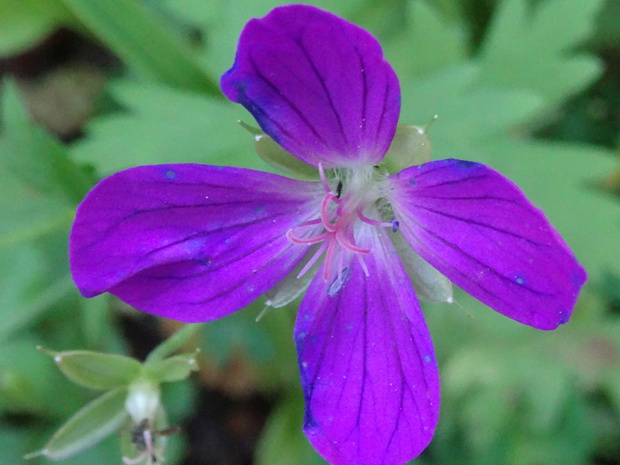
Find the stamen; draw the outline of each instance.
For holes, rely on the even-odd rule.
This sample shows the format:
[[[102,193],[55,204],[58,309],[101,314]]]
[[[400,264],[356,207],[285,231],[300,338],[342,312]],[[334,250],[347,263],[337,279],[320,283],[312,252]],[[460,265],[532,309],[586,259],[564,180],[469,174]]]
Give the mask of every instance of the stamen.
[[[307,221],[302,223],[295,227],[297,228],[313,225],[319,224],[323,221],[319,218],[316,219]]]
[[[329,243],[327,250],[325,261],[324,270],[323,276],[325,281],[328,281],[330,277],[330,268],[336,242],[332,239]]]
[[[318,169],[321,181],[326,193],[330,193],[331,189],[327,181],[322,164],[323,163],[319,163],[318,165]]]
[[[143,434],[145,443],[146,445],[146,450],[149,451],[153,452],[153,442],[151,432],[149,429],[146,429]]]
[[[339,181],[337,185],[336,194],[336,196],[339,200],[342,194],[343,185],[342,181]]]
[[[325,242],[317,249],[317,250],[310,260],[309,260],[299,273],[296,278],[301,278],[316,262],[323,253],[325,250],[327,246]]]
[[[389,227],[393,228],[393,222],[383,222],[371,219],[366,216],[362,213],[363,207],[361,207],[357,210],[357,214],[361,221],[371,225],[383,227]]]
[[[345,237],[342,230],[338,230],[335,234],[335,236],[338,241],[342,246],[351,251],[360,254],[366,254],[370,253],[371,249],[369,248],[362,248],[351,242]]]
[[[273,308],[270,300],[267,300],[264,307],[257,317],[255,318],[255,322],[257,322],[257,323]]]
[[[339,182],[336,189],[336,193],[332,192],[326,177],[322,164],[318,164],[318,168],[322,184],[326,193],[321,202],[319,217],[305,222],[287,231],[286,236],[292,242],[299,245],[311,245],[323,242],[296,277],[301,278],[320,258],[325,253],[323,277],[325,281],[329,281],[331,274],[337,269],[338,280],[342,279],[347,268],[344,260],[349,258],[345,251],[339,251],[339,246],[356,255],[366,276],[370,275],[362,256],[371,253],[371,248],[362,247],[356,244],[353,232],[354,223],[358,218],[363,222],[374,226],[397,228],[399,224],[394,220],[390,222],[383,222],[369,218],[363,214],[364,204],[355,210],[359,202],[349,191],[342,198],[343,183]],[[296,232],[297,228],[321,225],[325,229],[316,236],[308,238],[299,236]],[[330,209],[331,201],[337,205],[337,209]],[[337,268],[333,265],[333,260],[337,260]],[[334,291],[338,286],[333,287]]]
[[[295,236],[293,229],[289,229],[286,234],[286,237],[294,243],[304,245],[309,245],[324,241],[330,235],[328,231],[318,236],[306,239]]]
[[[348,280],[351,274],[351,270],[348,266],[340,271],[337,277],[327,289],[327,294],[331,297],[336,296],[344,286]]]
[[[333,193],[329,192],[325,196],[322,202],[321,211],[321,219],[325,228],[326,229],[331,232],[335,232],[336,228],[329,219],[328,212],[329,203],[332,199],[336,199],[336,197]]]

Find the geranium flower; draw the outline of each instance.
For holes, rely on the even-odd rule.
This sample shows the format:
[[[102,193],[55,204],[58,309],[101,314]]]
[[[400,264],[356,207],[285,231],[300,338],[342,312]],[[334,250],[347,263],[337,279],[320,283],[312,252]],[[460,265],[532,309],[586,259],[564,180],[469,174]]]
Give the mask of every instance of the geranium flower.
[[[317,182],[307,182],[240,168],[187,164],[136,167],[113,175],[100,182],[79,206],[71,235],[71,267],[76,284],[87,298],[107,291],[142,311],[187,322],[207,321],[228,315],[268,293],[270,305],[279,306],[309,288],[301,303],[294,333],[306,405],[304,431],[318,452],[332,464],[401,464],[417,456],[429,444],[439,416],[439,381],[433,346],[410,278],[414,278],[420,291],[450,302],[450,292],[431,289],[445,277],[497,311],[524,324],[548,330],[568,321],[586,275],[556,231],[513,183],[482,164],[451,159],[431,162],[390,174],[380,165],[394,137],[400,110],[398,78],[383,56],[379,43],[363,29],[315,7],[295,5],[275,9],[262,19],[252,19],[242,32],[234,65],[221,79],[225,96],[249,109],[264,132],[300,161],[318,170]]]

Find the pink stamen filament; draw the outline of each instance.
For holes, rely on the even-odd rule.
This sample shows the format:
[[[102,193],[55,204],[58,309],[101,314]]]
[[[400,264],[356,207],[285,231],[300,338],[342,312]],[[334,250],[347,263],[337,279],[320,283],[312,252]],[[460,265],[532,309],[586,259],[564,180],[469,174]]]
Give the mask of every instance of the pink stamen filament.
[[[327,245],[324,241],[323,244],[320,246],[312,257],[306,264],[298,274],[296,278],[300,278],[313,266],[323,253],[327,247]]]
[[[344,235],[342,230],[338,230],[335,234],[336,239],[342,246],[351,251],[355,253],[362,254],[366,254],[370,253],[371,249],[369,248],[364,248],[360,247],[346,239]]]
[[[321,242],[331,236],[330,232],[326,232],[317,236],[306,239],[297,237],[294,233],[292,228],[286,234],[287,238],[296,244],[305,245],[309,245]]]
[[[362,213],[363,207],[360,207],[357,212],[357,214],[361,221],[371,225],[383,227],[387,227],[392,228],[394,223],[390,222],[385,222],[374,220],[370,218],[369,218]]]
[[[321,181],[326,193],[330,193],[332,191],[331,190],[326,178],[322,164],[323,163],[319,163],[318,165],[318,169],[320,176]]]
[[[329,202],[337,198],[333,193],[329,192],[325,196],[322,202],[321,211],[321,219],[325,228],[330,232],[336,232],[337,226],[332,224],[329,218],[328,213]]]
[[[286,234],[287,238],[294,243],[301,245],[312,245],[320,242],[324,242],[324,244],[319,248],[297,276],[298,279],[307,272],[327,248],[326,259],[326,265],[324,274],[324,278],[328,281],[330,273],[330,266],[335,250],[336,244],[339,244],[345,248],[357,254],[365,255],[371,252],[371,248],[365,248],[358,246],[347,239],[344,235],[342,230],[338,230],[334,232],[328,231],[312,238],[305,239],[297,237],[291,228]],[[364,264],[363,268],[367,274]],[[326,245],[328,238],[329,241]]]
[[[326,193],[321,203],[320,218],[307,221],[287,231],[286,236],[291,242],[301,245],[310,245],[323,243],[304,266],[297,276],[299,278],[309,271],[325,251],[325,264],[323,277],[327,282],[330,277],[333,259],[337,256],[339,264],[338,275],[341,276],[343,265],[343,255],[335,253],[338,245],[355,254],[364,272],[368,276],[368,269],[363,259],[363,255],[369,254],[372,249],[359,246],[355,243],[351,228],[356,215],[361,221],[375,226],[392,227],[392,223],[386,223],[370,219],[362,213],[363,206],[357,209],[355,213],[344,214],[347,196],[343,200],[332,192],[326,179],[322,165],[320,163],[318,167],[323,186]],[[305,226],[323,225],[324,231],[316,236],[308,238],[301,237],[294,231]],[[336,212],[330,212],[329,207],[331,202],[337,204]]]
[[[328,282],[330,275],[330,266],[333,255],[336,242],[332,239],[329,243],[326,254],[324,271],[323,276],[324,280]]]

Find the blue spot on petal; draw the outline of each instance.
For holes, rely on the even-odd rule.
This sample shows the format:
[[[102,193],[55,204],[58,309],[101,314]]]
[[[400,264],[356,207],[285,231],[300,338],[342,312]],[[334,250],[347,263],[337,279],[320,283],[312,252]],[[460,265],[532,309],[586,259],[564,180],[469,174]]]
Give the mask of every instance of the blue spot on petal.
[[[576,288],[580,288],[583,284],[585,281],[585,273],[583,273],[582,269],[573,269],[575,270],[571,270],[570,275],[571,280],[573,284]]]
[[[399,227],[399,222],[395,218],[391,220],[392,227],[392,231],[395,233],[398,231]]]
[[[260,214],[264,212],[265,210],[265,206],[262,205],[254,207],[254,212],[258,214]]]
[[[425,355],[424,358],[424,362],[426,363],[430,363],[431,361],[431,357],[429,355]]]
[[[174,170],[170,169],[167,169],[164,174],[165,178],[169,180],[173,180],[176,179],[177,175],[177,174]]]
[[[565,324],[569,321],[570,317],[570,314],[565,312],[561,312],[560,317],[559,324]]]
[[[519,285],[524,285],[525,281],[525,280],[522,276],[518,275],[517,275],[515,279],[515,282]]]
[[[417,185],[417,181],[413,179],[411,179],[407,182],[412,186],[416,186]]]

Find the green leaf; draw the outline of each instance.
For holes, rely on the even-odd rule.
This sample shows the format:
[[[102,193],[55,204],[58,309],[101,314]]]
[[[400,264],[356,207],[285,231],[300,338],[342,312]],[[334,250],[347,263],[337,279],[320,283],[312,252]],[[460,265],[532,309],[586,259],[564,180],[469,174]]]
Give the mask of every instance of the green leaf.
[[[420,77],[446,67],[460,62],[466,59],[466,52],[464,39],[465,31],[441,17],[436,10],[425,1],[408,2],[408,10],[407,19],[410,23],[396,37],[386,40],[384,44],[385,53],[388,60],[392,65],[401,79],[411,76]]]
[[[534,204],[543,210],[589,273],[590,280],[601,281],[606,272],[612,271],[620,275],[620,249],[617,244],[620,231],[620,201],[596,189],[593,185],[605,175],[615,169],[617,162],[613,154],[605,150],[592,147],[565,144],[537,143],[498,142],[485,147],[484,153],[489,156],[477,158],[487,162],[517,183]]]
[[[126,387],[138,378],[142,371],[142,365],[136,360],[125,356],[86,351],[70,351],[58,352],[41,349],[53,358],[57,365],[66,376],[75,383],[89,388],[106,390]]]
[[[302,463],[306,465],[325,465],[326,463],[313,448],[303,433],[302,429],[304,404],[302,397],[297,395],[286,398],[270,416],[258,444],[257,453],[257,465],[288,465],[294,463]]]
[[[31,412],[37,411],[41,409],[41,400],[38,396],[31,381],[17,371],[0,367],[0,412],[12,412],[16,413]]]
[[[34,46],[61,25],[67,25],[74,21],[67,9],[60,2],[45,0],[0,0],[0,57],[5,57],[17,54]]]
[[[541,100],[536,94],[526,91],[494,89],[477,87],[475,83],[480,71],[473,63],[465,63],[442,69],[419,80],[409,80],[402,83],[403,104],[400,121],[405,124],[425,124],[436,114],[438,118],[428,133],[433,148],[432,159],[451,158],[473,158],[477,155],[480,145],[511,133],[514,128],[531,120],[541,111]]]
[[[0,140],[0,167],[3,171],[11,173],[27,186],[39,193],[66,201],[69,206],[77,205],[95,182],[93,176],[77,165],[71,160],[62,144],[31,121],[19,99],[17,88],[11,81],[5,81],[3,85],[2,106],[2,121],[3,125],[2,136]]]
[[[252,306],[227,318],[215,320],[205,327],[201,346],[205,348],[205,352],[219,364],[224,364],[232,354],[242,348],[251,359],[254,364],[266,365],[270,358],[276,354],[276,350],[262,326],[255,321],[259,311],[256,306]],[[277,308],[274,312],[286,311]]]
[[[35,413],[51,417],[63,416],[79,407],[83,399],[81,390],[76,386],[63,384],[64,378],[46,357],[42,357],[37,353],[36,346],[41,343],[41,339],[25,331],[18,336],[2,341],[2,351],[0,351],[0,393],[0,410],[18,413]]]
[[[199,350],[193,353],[173,356],[160,361],[149,363],[144,366],[144,373],[146,377],[156,383],[164,383],[177,381],[185,379],[190,375],[192,371],[198,371],[199,368],[196,359]]]
[[[27,447],[31,432],[24,428],[20,428],[10,427],[9,424],[0,423],[0,463],[7,464],[18,464],[23,463],[23,454]]]
[[[129,65],[142,75],[157,82],[181,89],[190,90],[220,97],[219,87],[215,79],[208,74],[199,64],[186,45],[158,22],[142,3],[134,0],[107,0],[102,2],[85,0],[62,0],[63,4],[103,42]]]
[[[128,392],[124,389],[118,389],[104,394],[86,405],[65,423],[52,437],[42,450],[28,455],[26,458],[32,458],[42,455],[51,460],[61,460],[71,457],[80,452],[93,446],[115,431],[128,421],[129,416],[125,409],[125,399]]]
[[[0,326],[0,343],[15,333],[35,323],[50,306],[62,298],[77,293],[71,276],[62,274],[49,279],[45,278],[45,268],[42,255],[31,244],[20,244],[12,247],[0,248],[0,298],[2,302],[0,309],[0,318],[3,322]]]
[[[200,163],[239,166],[261,169],[266,166],[255,153],[253,137],[237,124],[237,120],[248,115],[241,106],[206,98],[197,94],[137,82],[121,81],[111,88],[112,95],[129,111],[95,119],[87,128],[87,138],[72,146],[72,152],[76,159],[96,165],[102,174],[107,174],[138,165],[164,163]]]
[[[547,106],[555,105],[565,98],[575,93],[595,80],[602,70],[598,60],[590,56],[570,53],[574,47],[585,40],[592,28],[595,15],[602,4],[601,0],[550,0],[539,2],[533,11],[529,11],[525,0],[505,0],[501,4],[493,20],[490,32],[481,51],[480,62],[482,69],[480,76],[480,84],[511,89],[527,89],[544,97]]]
[[[225,0],[211,0],[207,2],[200,0],[166,0],[167,6],[178,15],[191,23],[198,25],[206,38],[207,52],[204,56],[204,61],[213,72],[219,76],[232,66],[240,33],[245,25],[251,18],[264,16],[272,9],[277,6],[291,4],[285,0],[239,0],[232,2]],[[359,0],[343,0],[336,2],[325,0],[312,0],[305,3],[320,7],[341,15],[351,11],[360,4]]]

